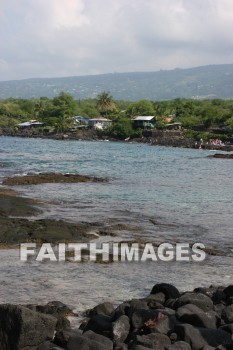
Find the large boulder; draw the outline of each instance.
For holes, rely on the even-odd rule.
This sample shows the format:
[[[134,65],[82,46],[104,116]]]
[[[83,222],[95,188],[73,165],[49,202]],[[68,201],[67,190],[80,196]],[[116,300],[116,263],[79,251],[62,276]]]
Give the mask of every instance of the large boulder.
[[[38,350],[62,350],[65,349],[58,346],[56,346],[53,342],[47,341],[45,342],[44,342],[35,349]]]
[[[113,344],[109,339],[99,335],[95,334],[92,331],[91,335],[90,333],[86,335],[79,335],[71,336],[68,341],[66,350],[113,350]]]
[[[112,323],[112,338],[115,345],[122,343],[125,341],[129,333],[130,329],[130,325],[129,318],[125,315],[123,315],[116,320],[116,321]]]
[[[130,318],[131,318],[135,311],[142,310],[149,310],[149,308],[147,302],[148,301],[143,300],[133,299],[128,303],[130,303],[130,307],[126,309],[126,315]]]
[[[165,347],[165,350],[191,350],[191,346],[187,343],[183,341],[179,341],[171,345]]]
[[[220,329],[221,329],[233,335],[233,323],[229,324],[226,324],[220,327]]]
[[[95,315],[97,316],[93,316],[88,322],[85,328],[84,327],[84,332],[86,332],[90,330],[96,333],[107,336],[107,337],[111,337],[112,333],[112,321],[111,317],[103,315]]]
[[[230,334],[222,330],[217,329],[197,328],[189,324],[177,324],[174,331],[176,332],[178,336],[178,340],[182,340],[190,344],[192,349],[193,350],[198,350],[202,349],[205,345],[209,345],[215,347],[222,345],[229,344],[233,344],[232,339]]]
[[[108,338],[102,335],[96,333],[92,331],[88,331],[84,333],[83,336],[84,337],[92,341],[95,341],[100,343],[111,349],[113,346],[113,342]]]
[[[152,349],[165,350],[165,347],[171,345],[171,341],[170,341],[169,337],[163,334],[155,333],[150,333],[152,334],[142,335],[143,336],[138,335],[135,340],[132,346],[132,349],[138,348],[139,345],[144,347]]]
[[[224,321],[226,324],[231,323],[233,323],[233,305],[229,305],[223,309],[222,314],[221,316]]]
[[[77,335],[81,336],[82,335],[82,331],[75,329],[65,329],[67,330],[63,330],[56,332],[54,339],[54,343],[59,346],[63,348],[65,348],[67,345],[68,341],[71,336],[75,336]]]
[[[174,305],[175,310],[176,309],[184,305],[189,304],[193,304],[197,306],[205,312],[212,310],[213,310],[213,303],[211,299],[211,298],[204,294],[200,293],[187,292],[177,299]]]
[[[55,329],[57,321],[57,319],[52,316],[39,313],[31,310],[26,307],[14,305],[4,304],[0,306],[0,338],[1,350],[21,350],[36,347],[45,341],[53,339]]]
[[[149,333],[159,333],[167,335],[169,333],[170,335],[177,321],[174,310],[166,309],[160,309],[162,310],[157,309],[158,313],[157,317],[153,320],[150,320],[145,323],[144,330]]]
[[[66,305],[63,303],[59,301],[53,301],[43,305],[38,305],[30,304],[25,306],[31,309],[31,310],[47,314],[51,315],[57,318],[58,319],[62,317],[66,317],[72,315],[73,315],[73,311]]]
[[[233,297],[233,285],[230,285],[224,289],[223,292],[226,296],[228,298]]]
[[[92,309],[90,310],[88,310],[87,315],[90,317],[92,317],[96,315],[104,315],[111,316],[114,311],[114,307],[112,303],[108,302],[104,302],[104,303],[99,304]]]
[[[213,312],[205,312],[197,306],[192,304],[187,304],[177,309],[176,316],[181,323],[188,323],[192,325],[197,327],[212,328],[216,328],[216,324],[217,318],[216,314],[212,311]]]
[[[165,301],[165,294],[161,292],[158,293],[152,294],[151,294],[145,298],[143,300],[147,302],[147,304],[158,303],[162,305],[164,305]]]
[[[112,315],[112,319],[113,321],[117,320],[120,316],[124,315],[128,315],[128,312],[130,308],[130,301],[126,301],[124,302],[117,307],[114,311]]]
[[[131,316],[131,323],[133,328],[135,329],[139,329],[145,326],[146,324],[146,322],[156,320],[159,314],[159,311],[155,309],[146,310],[144,309],[138,309],[134,311]]]
[[[151,291],[151,294],[163,293],[165,295],[165,299],[175,299],[180,297],[180,293],[176,287],[170,284],[164,283],[160,283],[155,285],[154,285]]]

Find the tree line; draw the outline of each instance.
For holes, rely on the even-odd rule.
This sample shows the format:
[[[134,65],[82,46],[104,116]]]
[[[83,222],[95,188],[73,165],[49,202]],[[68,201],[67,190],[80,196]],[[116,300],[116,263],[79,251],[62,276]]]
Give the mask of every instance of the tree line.
[[[156,117],[156,128],[163,129],[166,125],[166,119],[172,116],[176,122],[180,122],[184,128],[188,131],[190,136],[199,137],[201,131],[204,137],[207,137],[209,129],[224,130],[228,133],[233,131],[233,100],[212,99],[208,100],[177,99],[166,101],[159,101],[143,100],[135,102],[116,100],[113,99],[109,92],[104,91],[94,99],[75,100],[69,93],[62,92],[57,96],[52,99],[46,97],[42,97],[38,99],[30,99],[10,98],[0,101],[0,127],[2,130],[15,128],[18,123],[34,119],[40,121],[47,127],[51,127],[57,132],[63,132],[70,128],[73,122],[73,116],[80,115],[89,118],[94,118],[100,116],[106,117],[113,120],[111,133],[116,136],[123,136],[136,134],[132,127],[132,118],[139,115],[144,116],[148,115]]]

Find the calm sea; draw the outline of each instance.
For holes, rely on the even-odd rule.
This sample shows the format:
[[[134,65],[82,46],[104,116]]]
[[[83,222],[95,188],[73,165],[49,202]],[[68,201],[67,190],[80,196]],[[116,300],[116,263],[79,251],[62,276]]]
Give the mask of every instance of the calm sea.
[[[19,261],[19,251],[1,251],[0,302],[40,302],[58,300],[69,303],[80,309],[93,305],[103,300],[121,301],[128,298],[147,294],[155,283],[163,281],[173,283],[181,289],[190,289],[199,285],[206,286],[212,284],[232,284],[233,240],[233,184],[232,180],[233,162],[229,159],[214,159],[206,157],[214,152],[200,150],[172,148],[129,143],[111,142],[62,141],[0,137],[0,177],[42,172],[76,173],[110,178],[108,183],[54,184],[21,187],[17,188],[25,196],[41,199],[45,203],[43,217],[79,222],[102,223],[106,226],[116,223],[128,225],[132,230],[119,233],[123,238],[139,238],[146,241],[204,243],[207,247],[218,249],[223,253],[218,256],[210,256],[203,263],[178,262],[118,263],[103,265],[94,264],[52,263],[41,264],[33,262],[25,264]]]

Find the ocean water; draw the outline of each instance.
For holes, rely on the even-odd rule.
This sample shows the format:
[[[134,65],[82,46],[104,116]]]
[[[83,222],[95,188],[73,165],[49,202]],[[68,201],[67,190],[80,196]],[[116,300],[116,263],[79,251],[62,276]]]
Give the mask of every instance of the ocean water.
[[[203,263],[180,262],[114,263],[110,265],[62,263],[21,263],[18,250],[0,251],[1,266],[0,283],[0,302],[42,302],[56,300],[70,303],[80,309],[91,306],[106,299],[118,302],[131,297],[146,295],[155,283],[162,281],[172,283],[182,289],[191,289],[199,285],[206,286],[213,284],[232,284],[233,240],[233,193],[232,178],[233,162],[229,159],[214,159],[206,157],[214,152],[200,150],[162,147],[120,142],[110,142],[64,141],[0,137],[0,180],[7,176],[44,172],[76,173],[109,178],[107,183],[49,184],[16,187],[25,196],[41,199],[44,204],[42,217],[67,220],[74,222],[97,222],[108,227],[119,222],[132,228],[119,233],[122,238],[139,239],[149,242],[200,242],[222,252],[217,256],[209,256]]]

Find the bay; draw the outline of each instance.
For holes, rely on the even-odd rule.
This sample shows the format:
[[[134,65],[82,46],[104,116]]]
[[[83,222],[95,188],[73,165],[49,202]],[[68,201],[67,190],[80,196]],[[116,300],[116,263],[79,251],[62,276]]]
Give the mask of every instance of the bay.
[[[161,147],[121,142],[61,141],[45,139],[0,137],[0,173],[1,179],[8,176],[42,172],[76,173],[109,178],[108,183],[49,184],[18,187],[23,196],[37,198],[46,203],[41,217],[66,220],[74,222],[98,222],[107,225],[118,223],[130,225],[134,230],[121,232],[122,238],[139,239],[146,241],[203,243],[210,248],[217,249],[223,253],[217,256],[210,256],[202,263],[179,262],[116,263],[105,266],[91,263],[84,264],[58,263],[21,263],[18,251],[0,251],[1,265],[0,298],[1,302],[43,302],[57,299],[72,304],[80,303],[79,308],[93,305],[103,300],[119,301],[148,293],[154,284],[160,281],[174,283],[178,288],[187,289],[198,285],[223,284],[232,283],[233,216],[232,211],[233,194],[232,177],[233,163],[228,159],[214,159],[206,157],[213,152],[202,150]]]

